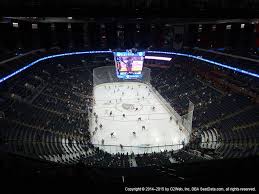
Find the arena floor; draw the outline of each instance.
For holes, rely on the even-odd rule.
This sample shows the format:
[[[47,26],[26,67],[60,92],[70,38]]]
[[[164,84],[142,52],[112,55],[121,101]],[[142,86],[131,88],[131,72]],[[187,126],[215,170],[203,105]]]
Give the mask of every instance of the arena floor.
[[[90,124],[90,129],[92,136],[92,143],[104,150],[110,153],[130,153],[132,152],[141,154],[144,153],[157,152],[165,150],[176,150],[181,148],[181,145],[176,145],[172,146],[172,144],[180,144],[187,141],[186,134],[180,131],[178,126],[173,116],[171,121],[169,116],[172,116],[169,111],[153,90],[146,84],[135,82],[116,82],[97,85],[94,89],[94,103],[92,113],[92,118]],[[141,121],[137,119],[141,117]]]

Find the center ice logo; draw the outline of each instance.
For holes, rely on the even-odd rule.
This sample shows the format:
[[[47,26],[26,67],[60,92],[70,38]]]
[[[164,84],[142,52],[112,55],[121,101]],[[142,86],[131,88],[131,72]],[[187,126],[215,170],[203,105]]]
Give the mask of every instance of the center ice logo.
[[[126,103],[122,104],[122,107],[127,110],[131,110],[135,109],[135,108],[134,104],[124,104]]]

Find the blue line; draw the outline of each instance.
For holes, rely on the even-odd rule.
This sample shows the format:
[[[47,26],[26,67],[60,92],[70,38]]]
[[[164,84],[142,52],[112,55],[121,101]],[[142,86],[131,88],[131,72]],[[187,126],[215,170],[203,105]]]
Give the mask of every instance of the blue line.
[[[89,54],[106,53],[113,53],[113,52],[109,50],[106,51],[92,51],[74,52],[66,53],[53,55],[41,58],[31,63],[12,73],[0,79],[0,83],[1,83],[14,76],[32,66],[41,61],[47,60],[48,59],[60,57],[64,56],[77,55]],[[154,51],[147,51],[147,53],[167,54],[171,55],[186,56],[184,57],[194,58],[198,60],[204,61],[218,66],[232,70],[240,73],[259,78],[259,74],[254,73],[244,70],[227,65],[219,63],[219,62],[212,61],[198,56],[180,53],[172,52]]]

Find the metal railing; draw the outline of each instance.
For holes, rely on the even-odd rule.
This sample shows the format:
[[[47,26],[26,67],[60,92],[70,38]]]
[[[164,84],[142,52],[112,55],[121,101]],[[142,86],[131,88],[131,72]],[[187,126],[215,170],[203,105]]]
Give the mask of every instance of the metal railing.
[[[112,154],[121,153],[127,154],[125,153],[132,154],[130,153],[139,154],[150,153],[157,152],[155,153],[166,151],[166,150],[169,151],[182,149],[185,146],[182,144],[162,145],[154,146],[143,145],[135,146],[129,146],[111,145],[93,144],[94,147],[97,147],[102,150]]]

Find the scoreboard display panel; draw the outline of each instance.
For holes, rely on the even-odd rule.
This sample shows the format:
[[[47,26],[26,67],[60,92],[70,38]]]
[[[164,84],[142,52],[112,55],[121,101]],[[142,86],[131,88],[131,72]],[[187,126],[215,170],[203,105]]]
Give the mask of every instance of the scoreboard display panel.
[[[145,52],[135,52],[127,51],[125,52],[114,52],[114,58],[115,62],[116,72],[118,78],[127,79],[137,79],[142,77],[143,61],[144,63]]]

